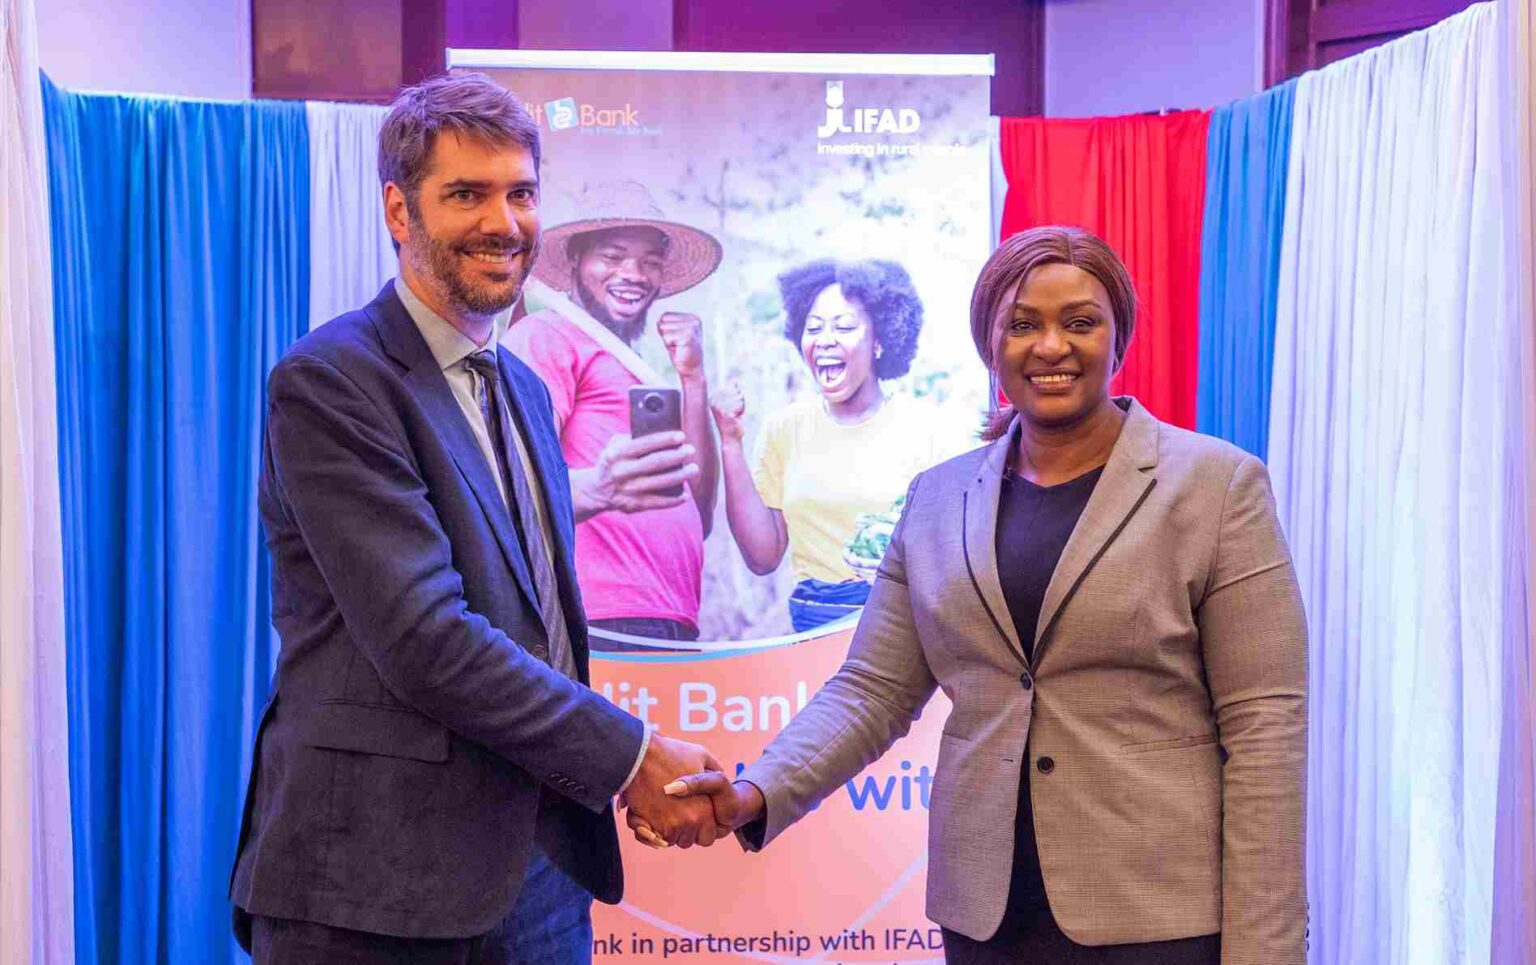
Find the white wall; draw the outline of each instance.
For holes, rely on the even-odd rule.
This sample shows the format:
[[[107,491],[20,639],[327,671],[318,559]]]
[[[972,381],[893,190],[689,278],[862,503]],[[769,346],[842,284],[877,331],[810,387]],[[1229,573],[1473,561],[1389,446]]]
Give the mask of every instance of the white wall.
[[[1056,117],[1106,116],[1166,109],[1210,108],[1254,93],[1262,87],[1263,1],[1251,0],[1045,0],[1045,115]]]
[[[175,95],[206,98],[245,99],[251,94],[251,0],[35,0],[41,68],[57,83],[70,89]]]

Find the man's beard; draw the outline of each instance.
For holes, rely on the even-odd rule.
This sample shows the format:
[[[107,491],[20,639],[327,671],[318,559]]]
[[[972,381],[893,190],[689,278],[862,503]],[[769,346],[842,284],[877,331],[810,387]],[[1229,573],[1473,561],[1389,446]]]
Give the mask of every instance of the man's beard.
[[[517,300],[538,250],[538,241],[528,246],[524,241],[506,236],[479,235],[473,242],[450,242],[441,240],[430,233],[417,215],[411,215],[411,234],[426,240],[426,272],[440,287],[450,306],[457,310],[480,316],[494,315],[511,307]],[[526,252],[520,264],[509,267],[512,277],[509,285],[490,287],[472,281],[463,271],[460,256],[475,251],[516,253],[520,251]]]
[[[648,318],[649,306],[629,320],[615,319],[609,312],[601,298],[593,296],[577,278],[574,285],[578,301],[587,312],[627,344],[632,344],[645,332]]]

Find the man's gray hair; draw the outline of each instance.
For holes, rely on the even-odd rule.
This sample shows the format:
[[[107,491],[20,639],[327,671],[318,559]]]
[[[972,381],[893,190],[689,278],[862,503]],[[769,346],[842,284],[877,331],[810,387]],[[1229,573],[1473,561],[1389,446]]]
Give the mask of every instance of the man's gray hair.
[[[441,74],[402,91],[391,106],[379,133],[378,167],[381,184],[393,182],[403,190],[408,204],[414,212],[419,191],[437,135],[446,132],[494,145],[522,147],[530,152],[537,171],[540,160],[540,139],[536,122],[513,94],[481,73]]]

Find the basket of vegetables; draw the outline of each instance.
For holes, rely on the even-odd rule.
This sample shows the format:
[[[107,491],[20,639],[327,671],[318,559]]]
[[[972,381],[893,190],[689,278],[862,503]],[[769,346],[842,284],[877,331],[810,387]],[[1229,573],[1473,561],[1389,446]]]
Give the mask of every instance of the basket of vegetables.
[[[873,513],[859,513],[856,518],[854,535],[844,547],[843,560],[859,578],[867,582],[873,582],[880,563],[889,545],[894,529],[903,509],[905,498],[905,494],[896,500],[888,511]]]

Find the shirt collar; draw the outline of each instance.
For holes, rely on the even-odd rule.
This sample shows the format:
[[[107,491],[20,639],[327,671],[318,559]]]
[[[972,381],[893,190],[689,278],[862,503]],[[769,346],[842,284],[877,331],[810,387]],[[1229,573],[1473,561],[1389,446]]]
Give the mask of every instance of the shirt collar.
[[[511,310],[498,313],[493,322],[493,330],[490,341],[485,345],[478,345],[423,302],[398,275],[394,281],[396,293],[426,342],[435,360],[443,371],[451,368],[482,349],[494,349],[509,328]]]

